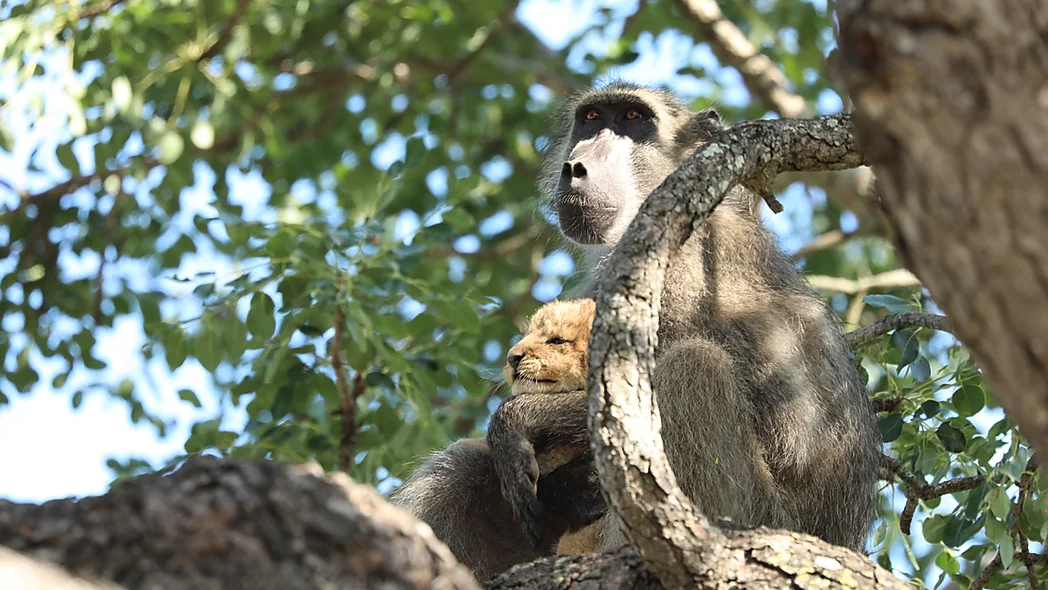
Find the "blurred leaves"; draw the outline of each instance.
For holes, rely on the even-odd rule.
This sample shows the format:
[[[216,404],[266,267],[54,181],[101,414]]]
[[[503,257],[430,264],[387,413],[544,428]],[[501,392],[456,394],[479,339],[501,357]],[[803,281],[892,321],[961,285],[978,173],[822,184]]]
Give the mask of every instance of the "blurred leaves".
[[[563,47],[552,49],[521,21],[517,2],[301,0],[290,4],[231,0],[100,0],[84,3],[30,1],[0,5],[0,78],[18,88],[18,101],[0,85],[0,151],[27,155],[28,191],[1,172],[0,240],[0,406],[16,395],[60,389],[76,409],[98,392],[124,403],[131,419],[167,434],[174,421],[152,412],[157,397],[174,398],[197,413],[184,445],[186,455],[212,451],[232,457],[337,464],[341,400],[331,356],[335,317],[342,317],[340,350],[347,380],[363,374],[364,393],[357,399],[356,480],[389,486],[407,473],[418,458],[454,438],[479,434],[498,399],[499,368],[520,320],[572,279],[573,260],[537,207],[535,182],[553,96],[625,66],[650,81],[652,54],[672,55],[673,82],[697,108],[715,103],[727,121],[761,117],[770,109],[737,88],[735,72],[721,70],[704,39],[695,39],[676,0],[647,0],[628,6],[599,3],[591,21],[566,31]],[[990,578],[987,588],[1013,587],[1028,574],[1013,564],[1025,538],[1036,547],[1048,539],[1044,477],[1023,476],[1030,455],[961,345],[927,329],[903,329],[865,343],[856,354],[874,400],[891,402],[878,418],[885,448],[915,479],[884,488],[870,556],[922,586],[971,585],[983,559],[999,553],[1005,567]],[[814,112],[838,101],[823,73],[824,57],[834,39],[827,3],[798,0],[730,1],[717,4],[752,43],[777,63]],[[853,236],[838,246],[811,252],[800,262],[807,273],[852,278],[879,274],[899,267],[888,240],[853,230],[864,222],[813,190],[803,207],[786,211],[795,241],[833,232]],[[851,328],[887,314],[930,307],[914,289],[886,289],[828,301]],[[940,485],[959,478],[980,478],[977,486],[921,499],[911,515],[921,534],[904,535],[900,516],[909,484]],[[108,463],[118,479],[153,470],[148,462],[131,458]],[[142,344],[133,359],[111,353],[114,337]],[[184,385],[192,371],[204,371],[212,387],[204,390]],[[172,389],[156,385],[147,368],[174,373]],[[230,412],[244,416],[244,428],[230,426]]]

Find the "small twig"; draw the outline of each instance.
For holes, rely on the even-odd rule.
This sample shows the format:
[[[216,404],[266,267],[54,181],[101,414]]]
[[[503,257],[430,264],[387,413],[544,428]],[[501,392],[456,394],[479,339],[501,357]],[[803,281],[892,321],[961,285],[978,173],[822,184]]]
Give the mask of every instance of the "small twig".
[[[1014,522],[1011,535],[1018,537],[1020,552],[1029,554],[1029,542],[1027,537],[1021,530],[1019,526],[1019,518],[1024,509],[1025,502],[1030,493],[1033,484],[1034,476],[1039,467],[1031,455],[1020,479],[1017,501],[1012,514]],[[1025,564],[1031,590],[1041,590],[1034,563],[1030,562],[1024,562]]]
[[[200,56],[197,60],[198,64],[215,56],[224,48],[231,38],[233,30],[242,19],[246,13],[248,6],[252,0],[239,0],[234,10],[219,33],[214,43],[205,51]]]
[[[999,551],[994,559],[984,568],[977,579],[972,582],[968,590],[982,590],[989,581],[1003,566],[1003,561]],[[1048,564],[1048,555],[1037,554],[1026,552],[1015,553],[1014,560],[1024,564],[1028,567],[1035,565],[1044,565]]]
[[[974,489],[987,480],[986,476],[974,476],[959,478],[931,485],[905,468],[900,461],[882,454],[880,466],[880,476],[887,481],[891,481],[897,478],[905,484],[902,490],[908,500],[900,517],[900,531],[909,536],[913,517],[919,501],[933,499],[946,495]]]
[[[919,279],[906,269],[897,269],[876,275],[854,279],[817,275],[808,276],[807,279],[810,284],[817,289],[832,291],[848,294],[854,294],[875,289],[910,287],[917,287],[921,285]]]
[[[862,236],[865,233],[860,231],[847,232],[837,229],[827,232],[815,237],[812,241],[802,247],[792,254],[793,260],[801,260],[813,254],[830,249],[853,238]]]
[[[354,378],[352,393],[349,388],[341,358],[341,342],[344,317],[341,307],[336,306],[334,321],[334,334],[331,347],[331,361],[340,395],[341,407],[339,412],[341,427],[341,433],[339,449],[339,470],[351,475],[357,430],[356,409],[356,401],[366,388],[365,374],[358,370]]]
[[[484,39],[471,51],[470,51],[453,65],[447,74],[449,82],[453,83],[490,44],[507,23],[519,4],[520,0],[511,0],[505,7],[498,17],[491,25]]]
[[[888,399],[872,400],[871,402],[876,413],[889,413],[895,411],[901,403],[903,399],[896,398]]]
[[[85,8],[77,12],[77,19],[91,18],[98,16],[107,12],[118,5],[122,4],[127,0],[109,0]]]
[[[810,115],[804,99],[787,89],[787,78],[768,57],[760,53],[737,26],[724,16],[716,0],[677,0],[717,57],[722,61],[738,70],[748,90],[761,99],[763,103],[784,118],[796,118]]]
[[[914,327],[925,328],[950,333],[950,329],[946,316],[914,311],[889,315],[874,323],[846,334],[845,338],[850,347],[854,347],[874,338],[881,336],[897,329]]]

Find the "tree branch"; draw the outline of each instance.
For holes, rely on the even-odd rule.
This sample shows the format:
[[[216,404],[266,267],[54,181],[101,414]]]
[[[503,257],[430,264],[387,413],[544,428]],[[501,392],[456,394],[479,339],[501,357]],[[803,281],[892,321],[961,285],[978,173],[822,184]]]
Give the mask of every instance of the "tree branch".
[[[915,312],[905,312],[889,315],[869,325],[845,334],[846,341],[850,347],[854,347],[895,330],[905,328],[915,327],[931,329],[952,334],[947,318],[940,315],[914,311]]]
[[[124,3],[127,0],[107,0],[87,7],[78,11],[77,16],[78,19],[92,18],[106,13],[113,8]]]
[[[912,520],[919,501],[933,499],[946,495],[974,489],[987,480],[987,476],[973,476],[953,479],[933,485],[928,484],[922,479],[908,470],[896,459],[881,455],[881,477],[887,481],[900,480],[904,483],[903,492],[908,500],[900,517],[900,529],[905,535],[910,535]]]
[[[665,587],[743,586],[757,579],[774,580],[787,588],[803,564],[820,563],[813,556],[829,556],[830,567],[815,566],[815,574],[826,587],[844,587],[836,573],[847,560],[846,571],[865,580],[863,585],[902,588],[906,585],[865,558],[805,535],[772,533],[762,530],[741,533],[720,531],[698,512],[678,486],[662,445],[660,419],[649,382],[657,342],[658,308],[665,270],[674,254],[734,186],[789,170],[839,170],[863,164],[863,156],[857,151],[849,115],[837,115],[808,120],[753,121],[720,132],[691,156],[646,199],[627,231],[606,261],[605,282],[596,290],[597,312],[592,329],[589,366],[590,432],[598,475],[615,513],[624,521],[629,540]]]
[[[215,56],[226,46],[232,35],[233,30],[242,19],[246,13],[248,7],[253,0],[238,0],[235,8],[233,12],[228,18],[224,26],[218,34],[216,39],[207,50],[203,52],[197,60],[198,63],[205,61]]]
[[[127,588],[163,588],[167,590],[198,590],[202,588],[249,588],[253,590],[311,590],[317,588],[359,588],[479,590],[480,586],[431,531],[406,513],[386,503],[374,489],[354,483],[343,473],[325,477],[317,464],[291,466],[268,462],[240,462],[200,456],[189,458],[182,467],[167,475],[151,474],[119,482],[105,496],[54,501],[38,506],[0,501],[0,544],[22,555],[63,566],[70,574],[92,580],[109,580]],[[13,587],[5,569],[0,587]]]
[[[896,269],[881,274],[855,279],[848,279],[839,277],[816,275],[810,275],[806,277],[809,283],[817,289],[840,292],[847,294],[854,294],[876,289],[907,287],[915,287],[920,286],[919,280],[906,269]]]
[[[794,118],[812,116],[803,98],[787,89],[787,78],[770,59],[758,51],[735,24],[726,18],[715,0],[677,0],[677,4],[686,12],[692,23],[709,44],[712,51],[720,60],[738,70],[746,87],[766,105],[781,116],[787,118]]]

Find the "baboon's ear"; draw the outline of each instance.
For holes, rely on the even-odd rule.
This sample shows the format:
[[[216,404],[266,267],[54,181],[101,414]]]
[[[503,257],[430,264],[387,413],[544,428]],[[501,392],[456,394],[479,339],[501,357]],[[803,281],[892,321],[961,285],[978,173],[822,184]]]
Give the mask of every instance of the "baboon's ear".
[[[683,147],[690,147],[708,141],[716,133],[722,130],[724,126],[719,114],[714,108],[708,108],[703,110],[690,114],[688,120],[678,133],[678,144]]]

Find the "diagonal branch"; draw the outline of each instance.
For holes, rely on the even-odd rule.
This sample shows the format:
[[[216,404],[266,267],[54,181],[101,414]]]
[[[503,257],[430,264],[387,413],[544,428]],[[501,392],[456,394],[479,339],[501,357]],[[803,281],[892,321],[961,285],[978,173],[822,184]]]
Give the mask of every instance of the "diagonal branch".
[[[834,566],[850,568],[873,586],[903,588],[904,584],[865,558],[806,535],[775,535],[766,531],[726,532],[717,528],[695,508],[679,487],[662,447],[660,419],[650,386],[657,340],[659,303],[666,267],[674,254],[734,186],[789,170],[839,170],[864,164],[853,136],[850,115],[836,115],[807,120],[753,121],[723,131],[692,155],[647,198],[606,262],[606,282],[596,291],[597,313],[593,323],[589,361],[590,431],[598,475],[615,513],[623,520],[629,540],[665,587],[745,585],[745,579],[773,579],[789,586],[796,572],[791,559],[810,563],[815,554],[831,555]],[[815,573],[827,587],[843,587],[843,581],[824,568]]]
[[[198,63],[208,60],[218,54],[228,43],[232,36],[233,30],[243,18],[252,0],[238,0],[237,4],[233,12],[229,17],[215,40],[206,51],[203,52],[197,60]]]
[[[805,104],[804,98],[788,90],[786,77],[769,58],[758,51],[735,24],[726,18],[715,0],[676,0],[689,17],[691,22],[709,44],[712,51],[720,60],[736,69],[742,77],[746,88],[758,97],[762,102],[781,116],[787,118],[807,117],[812,114]]]

